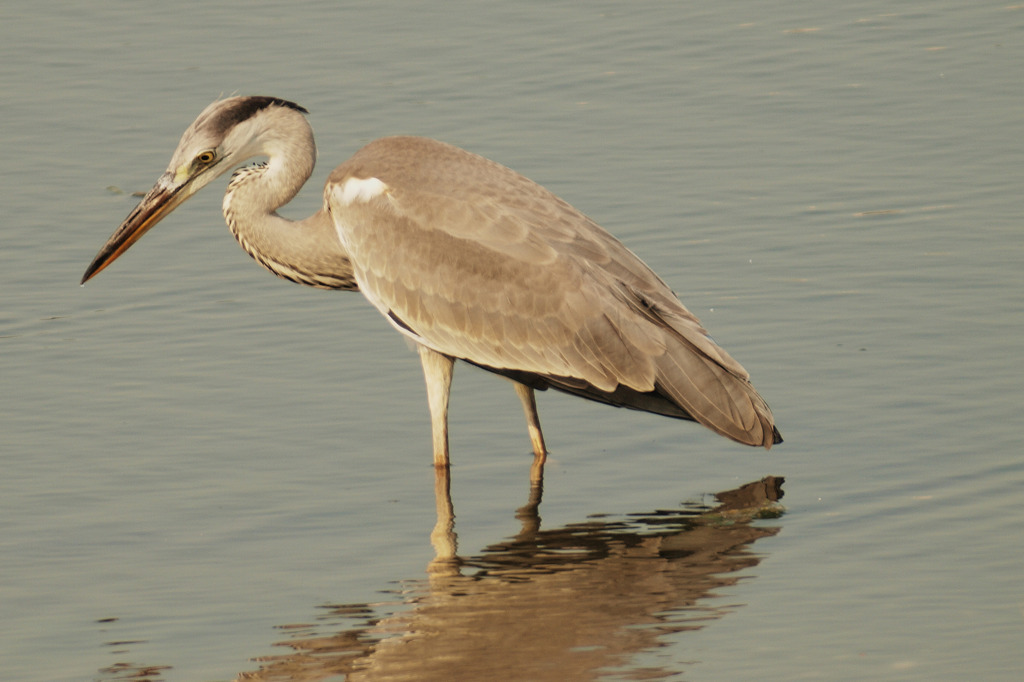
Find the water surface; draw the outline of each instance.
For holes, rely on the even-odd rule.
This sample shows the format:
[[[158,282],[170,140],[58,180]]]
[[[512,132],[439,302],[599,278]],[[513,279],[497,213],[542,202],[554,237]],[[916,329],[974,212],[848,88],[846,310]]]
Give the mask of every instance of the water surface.
[[[1024,97],[1020,84],[1024,9],[1009,3],[657,3],[515,4],[309,3],[298,6],[235,2],[152,5],[106,0],[90,4],[10,2],[0,13],[0,82],[4,118],[0,247],[0,655],[7,680],[224,679],[271,669],[282,641],[351,636],[357,648],[404,638],[452,591],[434,587],[448,579],[475,604],[473,630],[498,632],[518,589],[539,591],[563,577],[617,614],[637,594],[665,593],[665,614],[649,607],[585,640],[538,654],[537,665],[587,659],[589,679],[1017,679],[1024,666],[1024,524],[1019,406],[1024,398],[1024,236],[1019,225]],[[296,217],[314,211],[328,170],[372,138],[401,132],[433,136],[501,161],[552,189],[620,237],[655,269],[747,369],[771,405],[787,443],[767,453],[741,448],[693,425],[542,394],[540,408],[551,453],[535,537],[587,528],[633,571],[621,590],[603,579],[591,555],[565,552],[567,570],[488,582],[493,559],[524,533],[516,513],[529,499],[529,447],[517,399],[501,379],[459,366],[452,406],[452,494],[461,573],[438,577],[431,534],[437,521],[425,402],[417,357],[359,295],[315,291],[281,282],[256,267],[231,239],[219,214],[221,182],[192,200],[84,289],[76,283],[100,245],[162,171],[184,127],[215,97],[234,92],[283,96],[309,107],[322,158],[310,185],[285,212]],[[689,524],[715,504],[710,496],[770,475],[786,477],[783,514],[737,524],[752,537],[723,545],[729,565],[713,565],[685,592],[687,563],[674,555],[637,554],[652,537],[697,538]],[[566,623],[594,621],[594,600],[545,603]],[[387,675],[311,666],[308,679]],[[666,511],[676,525],[659,536],[653,513]]]

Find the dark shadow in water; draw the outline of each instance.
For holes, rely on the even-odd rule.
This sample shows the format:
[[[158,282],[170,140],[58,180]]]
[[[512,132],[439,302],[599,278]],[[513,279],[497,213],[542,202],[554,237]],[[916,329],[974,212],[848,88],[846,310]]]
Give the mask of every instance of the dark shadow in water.
[[[260,669],[239,675],[238,680],[308,681],[332,679],[389,681],[592,680],[607,676],[619,679],[663,679],[680,674],[678,667],[637,667],[634,656],[666,645],[664,635],[698,629],[736,607],[697,604],[720,589],[741,579],[732,573],[758,565],[760,558],[748,549],[757,539],[776,534],[780,528],[752,524],[753,520],[781,516],[782,477],[769,477],[714,496],[716,502],[683,504],[679,509],[644,512],[621,517],[596,517],[557,529],[540,530],[541,475],[536,471],[528,503],[517,512],[523,528],[515,537],[489,547],[477,556],[459,557],[447,471],[436,479],[438,522],[431,536],[436,555],[425,578],[402,583],[393,601],[371,604],[326,605],[316,623],[281,627],[290,638],[277,644],[290,652],[259,659]]]

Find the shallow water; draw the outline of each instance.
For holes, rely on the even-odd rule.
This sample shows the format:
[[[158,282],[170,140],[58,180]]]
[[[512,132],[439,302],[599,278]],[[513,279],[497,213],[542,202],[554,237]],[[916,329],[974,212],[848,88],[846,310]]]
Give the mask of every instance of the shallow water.
[[[1024,524],[1019,406],[1024,395],[1024,237],[1019,224],[1024,93],[1020,85],[1022,8],[1010,4],[849,2],[837,8],[800,3],[466,4],[444,12],[416,3],[150,5],[106,2],[8,5],[0,21],[5,163],[0,166],[4,229],[0,230],[0,659],[10,680],[225,680],[252,673],[273,680],[282,655],[301,657],[304,679],[402,679],[401,648],[423,660],[421,676],[447,661],[462,679],[478,679],[515,652],[501,635],[520,605],[521,641],[537,650],[521,680],[570,671],[579,679],[1017,679],[1024,666]],[[287,285],[260,270],[236,247],[218,212],[223,181],[185,205],[84,289],[76,285],[93,254],[164,168],[182,130],[209,101],[231,92],[284,96],[309,107],[321,154],[321,166],[287,215],[313,212],[327,171],[371,138],[400,132],[435,136],[501,161],[549,187],[615,233],[652,266],[748,370],[774,411],[787,442],[768,453],[744,449],[693,425],[546,394],[538,397],[551,457],[536,522],[515,513],[529,500],[529,447],[518,403],[505,381],[459,366],[452,406],[452,496],[460,562],[438,562],[431,535],[437,521],[426,409],[417,358],[361,297]],[[786,477],[782,511],[735,523],[739,537],[730,543],[727,524],[693,521],[716,503],[710,496],[771,474]],[[684,553],[652,551],[656,541],[723,555],[699,571]],[[556,624],[565,637],[536,639],[537,623]],[[451,642],[458,632],[479,634],[464,650]]]

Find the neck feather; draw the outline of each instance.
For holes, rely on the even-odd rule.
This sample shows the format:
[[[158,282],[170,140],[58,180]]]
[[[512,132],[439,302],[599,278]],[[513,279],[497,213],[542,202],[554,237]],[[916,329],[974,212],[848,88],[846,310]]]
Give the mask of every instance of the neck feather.
[[[353,290],[357,288],[349,259],[340,242],[329,215],[323,209],[302,221],[291,221],[277,214],[277,209],[286,204],[296,195],[311,174],[315,160],[315,149],[309,127],[302,116],[287,109],[286,114],[295,114],[302,123],[299,134],[292,138],[279,136],[264,128],[259,155],[266,155],[269,161],[240,168],[233,175],[223,199],[223,212],[229,228],[243,249],[262,266],[280,277],[309,286],[320,288]]]

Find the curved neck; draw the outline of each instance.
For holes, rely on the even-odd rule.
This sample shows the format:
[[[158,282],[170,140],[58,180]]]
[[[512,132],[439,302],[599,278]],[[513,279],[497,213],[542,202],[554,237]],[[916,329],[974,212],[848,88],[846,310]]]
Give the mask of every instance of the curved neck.
[[[315,163],[316,153],[311,130],[304,117],[296,112],[278,109],[274,114],[288,117],[287,125],[274,125],[274,120],[262,121],[258,135],[254,136],[258,146],[252,155],[266,155],[267,162],[239,168],[232,177],[224,197],[222,208],[228,227],[244,250],[261,265],[280,277],[312,287],[353,290],[357,288],[349,259],[339,240],[331,218],[323,209],[302,221],[291,221],[277,214],[277,209],[291,201],[311,175]],[[278,130],[290,130],[290,135],[279,134]]]

